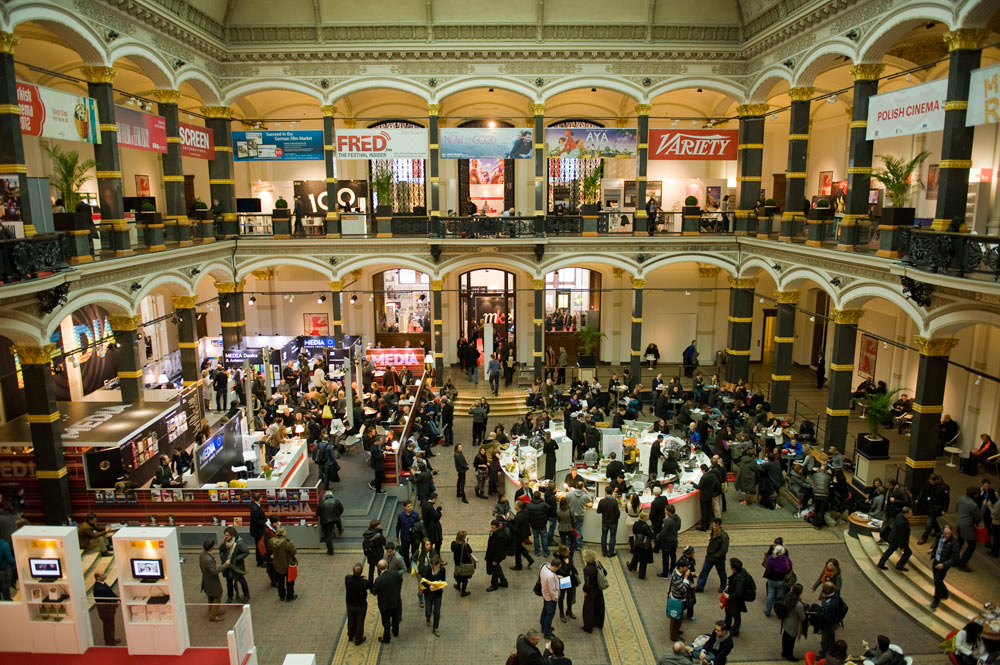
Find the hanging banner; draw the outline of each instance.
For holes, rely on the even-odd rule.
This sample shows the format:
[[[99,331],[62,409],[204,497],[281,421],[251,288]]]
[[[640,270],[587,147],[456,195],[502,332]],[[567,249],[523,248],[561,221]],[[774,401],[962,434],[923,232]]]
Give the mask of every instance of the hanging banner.
[[[337,159],[426,159],[428,154],[428,131],[424,128],[373,128],[371,129],[338,129],[336,134]]]
[[[96,100],[40,86],[19,82],[16,85],[20,114],[21,133],[27,135],[95,143],[101,143]]]
[[[234,161],[322,161],[324,157],[322,130],[304,130],[290,131],[245,131],[233,132],[234,152]]]
[[[966,126],[973,126],[991,123],[1000,123],[1000,65],[996,65],[971,71],[966,120]]]
[[[504,205],[505,159],[469,159],[469,191],[470,201],[476,206],[477,214],[496,216],[502,214]]]
[[[211,160],[214,160],[214,132],[208,128],[179,123],[179,133],[181,140],[181,152],[182,156]]]
[[[549,159],[603,158],[634,158],[636,155],[637,129],[577,128],[546,128],[545,133],[546,155]]]
[[[115,121],[118,128],[117,134],[119,147],[130,148],[161,153],[167,153],[166,128],[166,119],[161,116],[135,110],[120,106],[115,106]]]
[[[497,127],[499,128],[446,128],[440,130],[440,158],[445,159],[532,159],[533,143],[533,129]]]
[[[737,160],[738,130],[694,129],[650,129],[648,160]]]
[[[945,114],[944,108],[947,95],[947,78],[934,81],[875,96],[869,100],[866,139],[871,140],[943,130]]]

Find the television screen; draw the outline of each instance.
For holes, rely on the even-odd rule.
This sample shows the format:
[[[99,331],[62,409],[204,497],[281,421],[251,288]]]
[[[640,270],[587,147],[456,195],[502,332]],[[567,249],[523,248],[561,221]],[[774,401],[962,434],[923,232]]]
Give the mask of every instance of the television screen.
[[[261,200],[258,198],[236,198],[237,212],[240,213],[259,213],[262,211]]]
[[[130,560],[133,575],[136,579],[153,581],[158,580],[163,578],[162,569],[162,560],[158,559],[140,559],[134,558]]]
[[[61,566],[61,561],[57,558],[29,558],[29,564],[30,574],[37,579],[58,579],[62,577]]]

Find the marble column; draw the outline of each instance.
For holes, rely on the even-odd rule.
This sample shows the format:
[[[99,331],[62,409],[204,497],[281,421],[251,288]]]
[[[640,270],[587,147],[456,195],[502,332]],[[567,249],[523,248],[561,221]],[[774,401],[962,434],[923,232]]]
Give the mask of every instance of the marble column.
[[[794,343],[794,326],[799,298],[799,291],[775,291],[774,296],[778,303],[774,338],[775,346],[775,358],[771,381],[771,410],[775,417],[787,418],[789,414],[789,405],[792,359]]]
[[[27,169],[20,126],[20,110],[16,88],[16,75],[14,67],[14,50],[20,39],[17,35],[0,31],[0,173],[7,175],[14,175],[18,178],[20,191],[27,192]],[[36,236],[36,216],[38,212],[33,207],[31,198],[23,195],[20,203],[25,237]],[[44,231],[51,231],[54,229],[40,229]]]
[[[647,235],[649,222],[645,208],[647,197],[648,150],[649,130],[649,115],[651,108],[651,104],[638,104],[635,108],[638,119],[637,156],[637,192],[633,231],[635,235]]]
[[[543,236],[545,231],[545,217],[547,213],[547,194],[546,185],[548,174],[548,161],[545,156],[544,125],[545,104],[532,104],[531,109],[534,120],[534,154],[535,176],[534,180],[535,222],[535,236]],[[535,364],[536,368],[536,376],[541,376],[541,357],[537,356]],[[536,303],[536,318],[542,317],[539,307]],[[541,349],[541,345],[536,345],[536,352]]]
[[[708,264],[698,263],[697,267],[699,280],[697,288],[704,289],[691,294],[696,298],[697,312],[697,325],[696,332],[697,348],[702,349],[711,354],[710,364],[714,365],[715,361],[716,337],[716,328],[715,324],[719,291],[715,287],[721,268]]]
[[[218,303],[220,310],[220,315],[224,350],[241,347],[243,340],[246,324],[244,312],[244,304],[243,292],[245,284],[245,279],[238,282],[214,282],[218,293]]]
[[[738,169],[738,206],[734,216],[733,229],[734,235],[746,235],[750,232],[749,217],[754,215],[755,206],[760,196],[760,189],[762,185],[762,158],[764,134],[764,116],[768,110],[768,104],[746,104],[738,106],[737,111],[739,118]]]
[[[878,80],[884,69],[883,64],[856,64],[849,68],[854,79],[852,115],[849,138],[848,187],[845,203],[845,211],[840,222],[836,249],[843,251],[854,251],[858,238],[857,221],[868,214],[868,200],[872,170],[874,141],[866,140],[869,99],[878,93]]]
[[[328,209],[325,218],[325,233],[327,238],[339,238],[341,234],[341,228],[337,192],[338,186],[336,172],[336,143],[335,120],[336,107],[331,105],[325,105],[320,107],[323,118],[325,179]],[[334,298],[339,300],[339,290]]]
[[[343,280],[333,280],[328,282],[331,290],[331,297],[333,317],[332,326],[333,336],[338,339],[338,343],[342,342],[343,330],[342,296],[343,284]]]
[[[137,328],[141,325],[141,316],[110,316],[109,321],[111,325],[117,348],[118,378],[122,402],[127,404],[140,405],[144,404],[144,384],[142,360]]]
[[[630,368],[630,372],[635,381],[640,381],[642,360],[641,355],[643,350],[642,339],[643,293],[646,280],[640,278],[630,277],[633,294],[633,305],[631,319]]]
[[[926,338],[918,336],[914,338],[919,348],[919,358],[916,388],[912,405],[913,417],[911,424],[906,463],[905,487],[919,494],[936,465],[938,438],[947,375],[949,354],[958,341],[954,338]]]
[[[545,278],[532,280],[534,294],[533,345],[534,378],[539,379],[543,377],[543,367],[544,341],[543,337],[544,327],[544,298]]]
[[[789,125],[789,136],[786,178],[785,204],[779,231],[779,241],[791,242],[795,229],[794,216],[804,214],[801,207],[805,197],[805,183],[807,167],[811,99],[815,93],[815,87],[798,87],[789,89],[791,103]]]
[[[827,416],[824,443],[824,450],[828,450],[831,446],[836,446],[840,452],[845,452],[847,445],[847,433],[854,372],[854,363],[859,319],[864,315],[863,310],[842,310],[832,309],[829,314],[834,323],[833,342],[832,350],[827,365],[829,373]]]
[[[430,235],[441,235],[441,230],[437,227],[441,215],[440,206],[440,165],[439,122],[438,115],[440,111],[440,104],[428,104],[427,108],[428,114],[428,173],[430,185],[430,197],[428,210],[430,218]],[[512,173],[506,177],[513,177]]]
[[[186,387],[196,383],[200,380],[200,360],[198,348],[196,301],[196,296],[172,296],[171,301],[177,318],[178,346],[180,353],[183,385]]]
[[[163,179],[166,199],[165,214],[175,232],[179,246],[188,246],[193,244],[191,226],[191,222],[187,216],[186,199],[185,201],[183,167],[181,150],[180,123],[178,105],[180,94],[177,90],[162,89],[154,91],[152,96],[158,102],[158,113],[166,119],[167,151],[162,157]]]
[[[726,381],[734,383],[740,379],[747,380],[749,376],[749,361],[754,300],[754,290],[759,278],[736,278],[728,275],[730,290],[730,303],[728,319],[728,338],[726,352]]]
[[[200,111],[205,118],[205,126],[214,132],[214,143],[215,159],[209,162],[209,173],[210,195],[213,201],[218,200],[220,205],[222,220],[222,239],[239,236],[239,225],[236,212],[232,132],[232,109],[227,106],[203,106]],[[209,202],[209,209],[213,204]]]
[[[441,386],[444,382],[443,321],[443,279],[430,280],[432,313],[432,327],[433,333],[432,348],[434,355],[436,379],[436,384]]]

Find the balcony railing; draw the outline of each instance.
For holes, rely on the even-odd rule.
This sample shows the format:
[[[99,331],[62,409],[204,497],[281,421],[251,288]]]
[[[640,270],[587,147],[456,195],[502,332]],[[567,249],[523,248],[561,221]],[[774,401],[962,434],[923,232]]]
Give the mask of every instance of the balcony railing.
[[[961,233],[940,232],[923,229],[913,228],[904,230],[901,240],[902,263],[930,272],[965,277],[972,276],[979,277],[988,276],[995,280],[1000,280],[1000,237]]]
[[[47,274],[57,272],[67,267],[68,250],[65,243],[68,237],[61,233],[39,234],[29,238],[7,239],[0,240],[0,282],[9,283],[38,278]]]

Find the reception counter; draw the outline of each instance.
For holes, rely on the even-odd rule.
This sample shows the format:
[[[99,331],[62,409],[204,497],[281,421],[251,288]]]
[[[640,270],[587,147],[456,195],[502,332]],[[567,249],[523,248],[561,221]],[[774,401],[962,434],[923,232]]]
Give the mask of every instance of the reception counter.
[[[274,470],[269,479],[261,475],[247,479],[247,488],[254,489],[298,488],[303,486],[308,473],[308,463],[307,459],[308,447],[305,439],[292,439],[283,444],[271,463]]]

